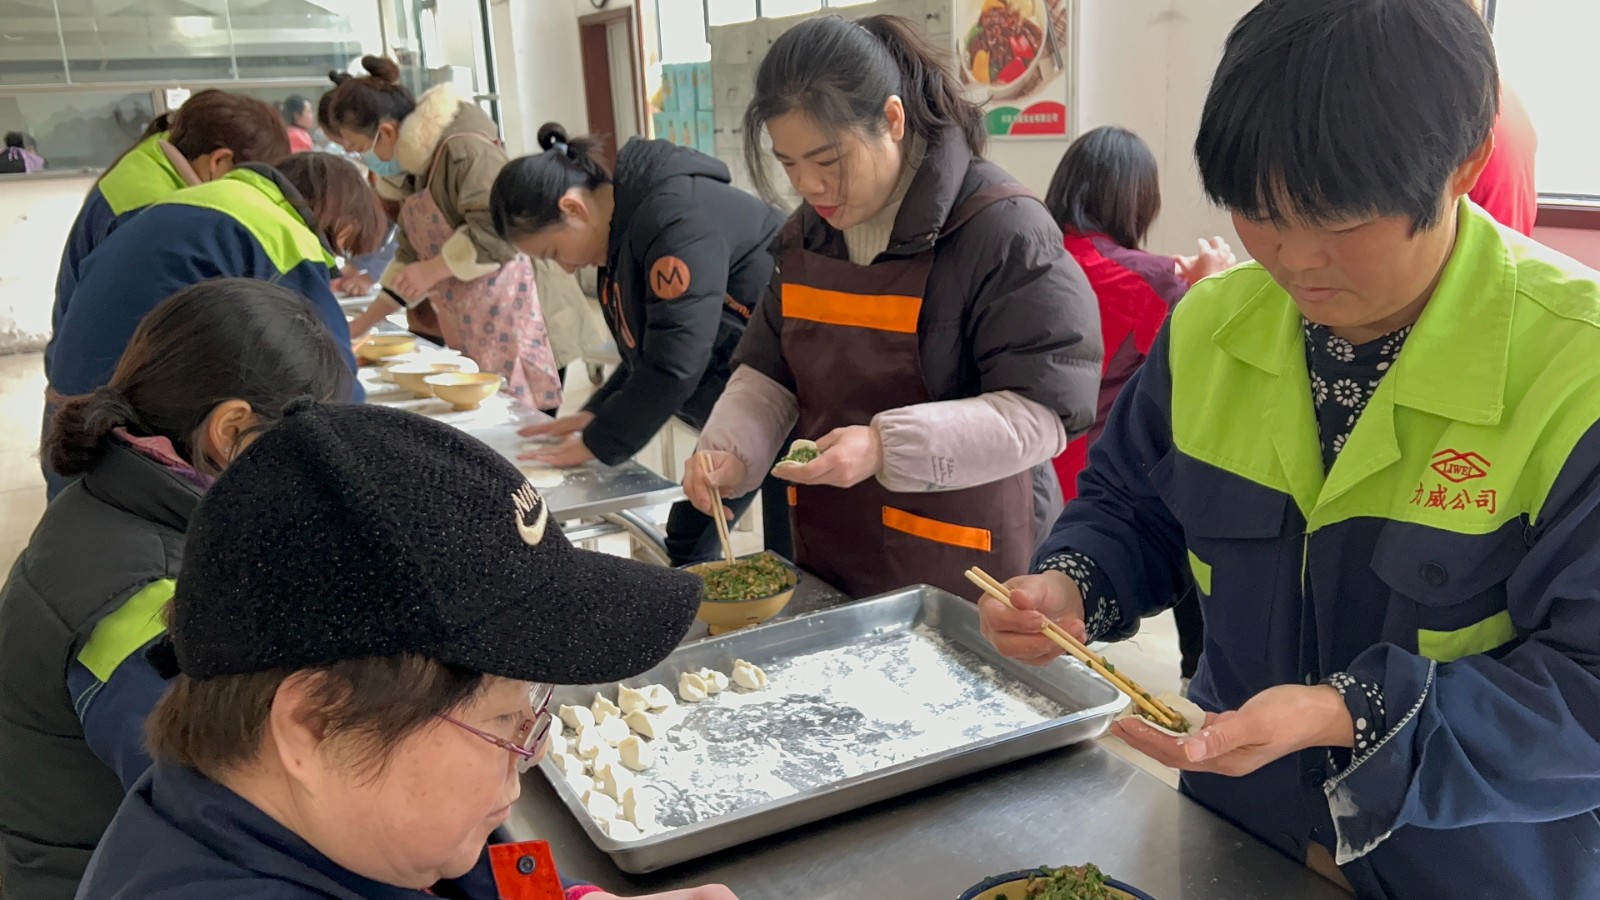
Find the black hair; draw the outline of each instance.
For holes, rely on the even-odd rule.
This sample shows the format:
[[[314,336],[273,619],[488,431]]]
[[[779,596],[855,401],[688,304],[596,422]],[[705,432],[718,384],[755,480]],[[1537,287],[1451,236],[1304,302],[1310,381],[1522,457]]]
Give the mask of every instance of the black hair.
[[[416,100],[409,89],[400,83],[401,70],[396,62],[384,57],[366,56],[360,61],[368,76],[352,77],[344,73],[330,72],[329,76],[336,86],[328,102],[324,126],[333,125],[335,131],[354,131],[370,135],[385,121],[401,122],[416,109]]]
[[[1083,134],[1070,145],[1054,173],[1044,203],[1065,233],[1100,233],[1108,236],[1118,244],[1131,249],[1141,246],[1160,211],[1161,201],[1157,162],[1148,145],[1132,131],[1108,125]]]
[[[525,237],[562,220],[559,202],[569,189],[577,187],[592,191],[612,182],[612,175],[602,157],[603,141],[593,137],[569,138],[565,129],[557,123],[547,123],[538,130],[538,143],[543,152],[510,160],[495,179],[490,199],[490,211],[494,228],[503,239],[514,240]]]
[[[312,105],[306,97],[296,94],[285,99],[282,106],[283,115],[287,124],[295,126],[297,119]]]
[[[4,146],[8,148],[25,148],[29,142],[28,137],[23,133],[19,131],[11,131],[4,134]]]
[[[1443,212],[1441,201],[1452,174],[1488,139],[1498,112],[1499,80],[1492,40],[1483,19],[1464,0],[1264,0],[1241,19],[1229,36],[1205,104],[1195,150],[1204,188],[1211,201],[1248,218],[1281,224],[1295,219],[1315,224],[1372,216],[1406,216],[1417,231],[1434,227]]]
[[[766,122],[794,111],[802,111],[831,136],[856,128],[878,136],[885,130],[884,106],[891,96],[899,96],[905,106],[907,133],[920,137],[931,146],[942,141],[948,128],[958,129],[974,156],[982,156],[987,138],[983,112],[966,93],[950,67],[948,55],[934,49],[908,20],[883,14],[851,21],[835,15],[805,20],[782,34],[773,44],[758,69],[753,97],[744,117],[744,151],[748,169],[762,195],[771,201],[775,198],[760,136]]]
[[[67,478],[85,473],[102,459],[114,429],[122,428],[139,437],[165,437],[196,470],[214,475],[216,468],[197,445],[201,428],[216,406],[233,399],[248,401],[263,429],[281,418],[282,407],[302,396],[345,402],[351,396],[353,376],[335,339],[304,297],[282,286],[258,279],[221,277],[190,286],[164,301],[138,325],[108,385],[87,394],[66,399],[57,410],[43,452],[53,469]]]

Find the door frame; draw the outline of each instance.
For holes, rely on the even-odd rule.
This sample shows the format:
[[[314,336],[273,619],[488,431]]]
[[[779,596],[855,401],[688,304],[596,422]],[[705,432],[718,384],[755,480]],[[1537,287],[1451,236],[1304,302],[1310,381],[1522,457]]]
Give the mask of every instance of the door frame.
[[[580,52],[588,130],[591,135],[603,138],[603,153],[608,162],[614,164],[618,149],[615,136],[616,111],[613,100],[609,47],[607,33],[609,26],[618,21],[627,22],[629,75],[634,87],[633,95],[636,99],[644,97],[642,77],[640,71],[638,10],[631,6],[587,15],[578,18]],[[640,134],[647,134],[640,105],[636,102],[632,113],[635,131]]]

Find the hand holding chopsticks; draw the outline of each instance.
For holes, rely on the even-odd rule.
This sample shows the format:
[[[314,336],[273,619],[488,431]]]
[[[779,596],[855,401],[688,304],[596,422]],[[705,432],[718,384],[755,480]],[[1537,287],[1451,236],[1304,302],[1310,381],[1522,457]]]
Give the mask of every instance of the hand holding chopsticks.
[[[707,482],[711,492],[715,514],[711,516],[715,522],[720,540],[726,560],[731,564],[735,561],[735,556],[733,551],[722,499],[719,489],[712,480],[713,472],[710,457],[702,454],[699,458],[707,478]]]
[[[1185,720],[1159,700],[1151,696],[1130,679],[1115,670],[1113,666],[1059,626],[1047,619],[1042,631],[1045,636],[1075,658],[1087,665],[1126,695],[1146,714],[1163,726],[1181,731],[1187,728]],[[997,600],[1014,609],[1010,590],[979,568],[971,568],[965,574],[969,580]]]

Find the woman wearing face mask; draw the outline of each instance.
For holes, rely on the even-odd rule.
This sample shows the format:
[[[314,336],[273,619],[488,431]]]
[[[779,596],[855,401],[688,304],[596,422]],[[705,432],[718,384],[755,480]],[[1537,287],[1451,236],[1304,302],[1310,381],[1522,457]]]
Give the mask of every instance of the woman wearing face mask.
[[[185,287],[218,276],[252,277],[277,282],[298,292],[339,339],[349,368],[356,369],[346,319],[329,287],[335,256],[367,252],[383,238],[383,221],[375,199],[356,168],[347,161],[320,152],[288,156],[275,168],[248,163],[218,180],[181,191],[157,203],[120,228],[87,260],[71,305],[54,338],[58,353],[49,381],[52,395],[80,395],[106,384],[138,323],[164,298]]]
[[[647,671],[674,650],[700,604],[700,582],[690,575],[571,547],[519,470],[490,448],[447,425],[383,407],[299,403],[220,478],[195,516],[171,608],[171,637],[150,654],[171,685],[149,720],[154,765],[123,801],[78,895],[81,900],[409,900],[616,899],[596,886],[562,881],[546,844],[490,844],[491,835],[512,816],[525,773],[545,755],[551,730],[553,685],[609,682]],[[650,895],[655,900],[734,900],[726,887],[708,886]],[[405,485],[383,475],[396,468],[435,474]]]
[[[768,248],[784,221],[777,209],[732,186],[728,167],[714,158],[661,141],[632,140],[619,152],[615,174],[600,159],[596,141],[570,137],[554,122],[540,130],[542,153],[512,161],[495,183],[491,206],[497,230],[532,257],[555,261],[570,273],[588,265],[601,269],[600,302],[624,363],[579,414],[525,430],[524,436],[556,436],[564,440],[529,457],[554,466],[575,466],[597,458],[610,465],[633,457],[674,416],[700,429],[729,380],[733,353],[757,304],[769,287],[774,262]],[[667,545],[676,566],[720,557],[715,522],[686,502],[674,505],[667,527]],[[787,542],[772,527],[785,512],[779,485],[767,512],[769,547],[789,556]],[[742,514],[753,493],[732,504]]]
[[[399,82],[399,67],[391,60],[367,57],[362,60],[369,76],[343,79],[333,91],[328,108],[329,136],[361,158],[376,177],[379,196],[402,200],[397,256],[379,280],[385,293],[351,325],[356,337],[401,307],[429,303],[446,343],[476,361],[482,371],[503,374],[507,389],[520,405],[553,414],[561,405],[561,381],[538,300],[532,261],[496,234],[489,212],[490,188],[507,161],[495,124],[478,106],[445,83],[416,98]]]
[[[0,594],[0,821],[0,862],[7,899],[71,900],[92,852],[127,788],[148,768],[142,725],[165,687],[141,653],[161,632],[161,611],[170,597],[190,517],[213,478],[298,396],[348,399],[352,378],[336,340],[302,298],[286,288],[258,279],[214,279],[186,289],[157,307],[139,326],[107,386],[62,402],[44,453],[55,471],[80,480],[51,504]]]
[[[792,424],[823,451],[815,461],[776,472],[795,484],[791,498],[797,561],[858,598],[922,581],[975,597],[961,572],[974,564],[1001,573],[1021,570],[1060,499],[1050,460],[1092,424],[1101,353],[1092,292],[1062,247],[1060,231],[1042,204],[1000,169],[984,161],[984,115],[965,95],[945,64],[905,20],[881,15],[854,23],[833,16],[797,24],[776,41],[760,67],[745,127],[747,160],[762,183],[768,170],[761,131],[805,204],[782,232],[774,296],[761,304],[735,359],[737,371],[703,432],[700,448],[713,464],[709,477],[696,457],[686,466],[685,491],[701,510],[711,512],[710,484],[735,497],[754,489]]]

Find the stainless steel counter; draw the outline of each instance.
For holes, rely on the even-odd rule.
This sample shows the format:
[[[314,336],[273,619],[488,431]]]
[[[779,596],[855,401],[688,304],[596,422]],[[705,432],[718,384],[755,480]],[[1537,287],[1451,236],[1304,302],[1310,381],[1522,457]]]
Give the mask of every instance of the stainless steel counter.
[[[606,524],[578,531],[569,525],[568,533],[580,541],[606,534],[625,533],[637,539],[663,562],[666,550],[659,530],[637,513],[641,510],[682,500],[682,487],[631,460],[613,467],[594,462],[566,471],[565,481],[559,486],[540,490],[555,517],[566,524],[588,519],[604,519]],[[449,423],[478,438],[514,463],[527,441],[518,434],[521,428],[549,419],[544,414],[515,406],[501,398],[494,398],[472,413],[453,413],[441,401],[410,401],[386,403]],[[373,296],[340,299],[347,316],[357,314],[373,301]],[[375,326],[376,333],[403,332],[403,312]],[[433,344],[419,338],[419,348],[435,348]]]
[[[524,793],[506,826],[515,840],[548,840],[564,876],[592,881],[618,894],[646,893],[712,882],[727,884],[743,900],[947,900],[990,875],[1038,865],[1095,862],[1110,874],[1163,900],[1349,900],[1345,894],[1309,870],[1267,848],[1155,778],[1094,744],[1080,744],[965,778],[738,847],[664,871],[640,876],[624,874],[588,840],[540,773],[531,771],[523,780]],[[783,618],[847,602],[843,595],[807,574]],[[698,623],[689,640],[705,635]]]

